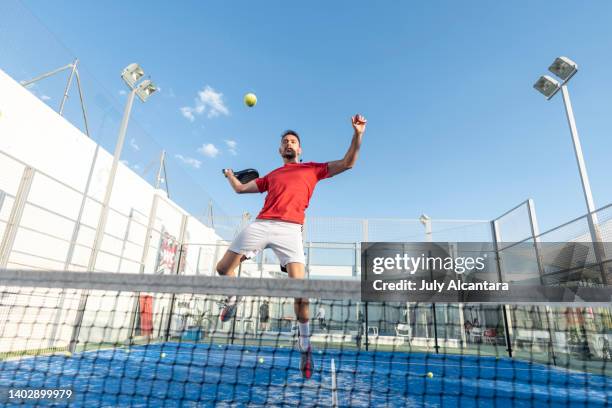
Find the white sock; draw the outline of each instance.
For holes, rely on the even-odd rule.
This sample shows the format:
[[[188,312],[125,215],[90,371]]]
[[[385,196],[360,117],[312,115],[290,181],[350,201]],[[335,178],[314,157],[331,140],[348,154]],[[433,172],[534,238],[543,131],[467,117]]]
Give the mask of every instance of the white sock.
[[[300,336],[299,340],[300,348],[305,351],[307,350],[310,344],[309,322],[308,321],[304,323],[298,322]]]

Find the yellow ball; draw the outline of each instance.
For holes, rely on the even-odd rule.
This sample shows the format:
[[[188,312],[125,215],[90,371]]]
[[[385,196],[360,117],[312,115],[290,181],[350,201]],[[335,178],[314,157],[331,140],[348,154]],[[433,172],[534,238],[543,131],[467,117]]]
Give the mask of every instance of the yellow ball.
[[[258,360],[258,361],[260,364],[264,363],[264,358],[262,357],[261,356]]]
[[[244,102],[248,107],[252,107],[256,105],[257,101],[257,98],[255,94],[253,93],[247,93],[244,97]]]
[[[427,374],[427,378],[433,378],[434,376],[432,372],[428,372]]]

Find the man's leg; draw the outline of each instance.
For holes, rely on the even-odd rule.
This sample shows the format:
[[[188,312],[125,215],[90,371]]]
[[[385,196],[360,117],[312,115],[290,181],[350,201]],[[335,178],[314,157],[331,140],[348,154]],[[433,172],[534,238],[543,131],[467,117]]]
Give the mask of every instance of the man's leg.
[[[227,250],[222,259],[218,263],[216,267],[217,273],[223,276],[228,276],[232,277],[236,275],[235,270],[246,257],[230,250]],[[225,322],[229,320],[235,315],[241,297],[235,295],[231,295],[226,298],[220,312],[219,317],[222,322]]]
[[[294,310],[299,323],[303,324],[309,322],[309,298],[294,298]],[[288,263],[286,266],[288,273],[289,277],[295,279],[303,279],[305,275],[305,271],[304,264],[300,263]]]
[[[310,345],[309,309],[309,298],[294,298],[294,310],[298,320],[299,332],[298,345],[301,352],[300,370],[305,378],[311,378],[313,370],[312,352]],[[303,279],[305,275],[304,263],[293,262],[286,265],[287,271],[290,278],[299,279]]]
[[[228,276],[232,277],[236,275],[235,271],[242,261],[246,259],[245,256],[234,252],[230,250],[227,250],[222,259],[217,263],[216,270],[219,275]]]

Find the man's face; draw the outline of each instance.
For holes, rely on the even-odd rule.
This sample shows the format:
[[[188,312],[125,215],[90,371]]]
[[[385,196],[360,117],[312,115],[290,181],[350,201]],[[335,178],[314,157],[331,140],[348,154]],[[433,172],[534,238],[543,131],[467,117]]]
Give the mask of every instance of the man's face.
[[[300,144],[298,138],[294,135],[289,134],[282,138],[281,143],[279,150],[280,153],[283,158],[288,160],[292,160],[298,157],[301,153],[301,149]]]

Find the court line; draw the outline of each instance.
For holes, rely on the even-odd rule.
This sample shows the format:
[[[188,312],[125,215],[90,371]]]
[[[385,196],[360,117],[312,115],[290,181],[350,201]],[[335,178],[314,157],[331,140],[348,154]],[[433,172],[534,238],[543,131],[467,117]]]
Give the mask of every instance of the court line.
[[[378,362],[383,364],[404,365],[431,366],[471,368],[505,370],[536,371],[548,372],[559,371],[584,375],[595,375],[568,368],[554,366],[549,369],[545,368],[535,368],[508,367],[490,366],[472,365],[448,363],[429,363],[407,362],[387,360],[383,361],[379,360]],[[161,352],[193,356],[210,356],[212,353],[204,352],[165,351],[162,348]],[[272,357],[273,359],[286,360],[296,359],[297,357],[282,356],[274,355],[273,351],[271,356],[269,354],[261,355],[254,353],[248,356],[249,358]],[[353,360],[339,359],[339,362],[358,363],[375,363],[376,359],[368,360],[363,360],[357,359]],[[223,356],[241,356],[248,353],[241,352],[237,353],[224,351]],[[141,351],[137,351],[145,354],[144,358],[156,359],[153,356],[149,357],[146,353],[155,353],[150,351]],[[528,364],[535,364],[527,361],[521,361],[521,363]],[[91,350],[84,353],[93,353],[98,352],[95,350]],[[317,353],[313,353],[313,358],[320,355]],[[134,353],[134,351],[130,351],[127,355]],[[164,361],[161,357],[157,360]],[[124,349],[120,348],[118,350],[124,351]],[[211,349],[213,352],[218,350]],[[457,355],[448,355],[452,357]],[[534,363],[538,365],[543,363]]]

